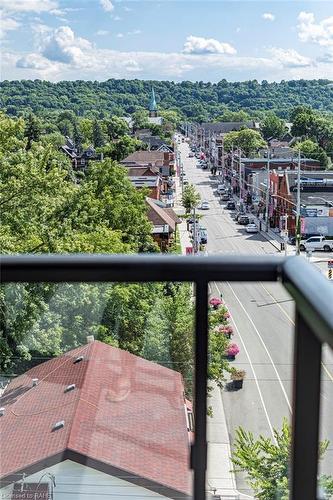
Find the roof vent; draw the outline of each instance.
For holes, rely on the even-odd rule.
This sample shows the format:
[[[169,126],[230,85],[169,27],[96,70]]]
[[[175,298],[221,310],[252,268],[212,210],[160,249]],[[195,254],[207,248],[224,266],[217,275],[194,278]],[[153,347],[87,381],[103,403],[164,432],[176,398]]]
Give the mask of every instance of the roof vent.
[[[85,338],[87,339],[87,343],[91,343],[94,342],[95,338],[94,340],[94,335],[89,335]]]
[[[33,378],[32,381],[32,385],[33,387],[38,385],[39,379],[37,378]]]
[[[65,392],[69,392],[75,389],[76,385],[75,384],[71,384],[66,387],[64,392],[67,393]]]
[[[0,410],[0,416],[3,416],[5,412],[5,408],[3,407],[1,407]]]
[[[73,363],[76,364],[82,361],[84,358],[83,356],[80,356],[76,358]]]
[[[59,421],[55,423],[52,429],[52,431],[55,431],[60,429],[64,427],[65,423],[65,421],[63,420],[61,421]]]

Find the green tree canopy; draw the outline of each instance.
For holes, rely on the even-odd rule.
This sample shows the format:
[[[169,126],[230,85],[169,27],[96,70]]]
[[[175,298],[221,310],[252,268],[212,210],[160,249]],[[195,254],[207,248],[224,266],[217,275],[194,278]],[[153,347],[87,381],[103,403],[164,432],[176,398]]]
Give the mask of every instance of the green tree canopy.
[[[183,192],[182,199],[182,203],[186,211],[186,213],[190,213],[191,212],[193,208],[197,207],[200,201],[200,196],[196,189],[194,185],[188,184],[190,185],[185,186]]]
[[[225,149],[231,151],[232,148],[239,148],[243,151],[246,156],[257,152],[257,150],[266,146],[266,143],[259,132],[251,129],[244,129],[239,131],[234,131],[227,133],[224,137],[224,143]]]
[[[285,122],[279,118],[273,113],[268,113],[265,117],[261,124],[261,128],[264,138],[268,139],[272,137],[276,139],[280,139],[286,131]]]
[[[241,427],[237,429],[234,444],[234,450],[232,456],[232,460],[236,470],[246,472],[248,481],[255,494],[255,497],[261,500],[270,500],[275,499],[288,500],[288,479],[291,439],[291,427],[285,419],[280,430],[282,431],[274,430],[275,443],[269,438],[261,435],[256,439],[252,433],[246,431]],[[326,440],[319,444],[319,457],[320,459],[328,448],[329,442]],[[326,484],[329,484],[326,479]]]

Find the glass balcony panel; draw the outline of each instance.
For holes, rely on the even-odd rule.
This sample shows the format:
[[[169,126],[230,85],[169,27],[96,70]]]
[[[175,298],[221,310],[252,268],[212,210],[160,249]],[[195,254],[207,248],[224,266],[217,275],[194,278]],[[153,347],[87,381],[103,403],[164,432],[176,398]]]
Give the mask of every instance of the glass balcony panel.
[[[2,339],[0,425],[2,429],[1,452],[1,498],[28,498],[37,493],[39,498],[69,499],[73,495],[81,499],[120,498],[124,499],[173,498],[190,498],[192,489],[192,473],[190,469],[190,446],[193,440],[194,421],[193,410],[193,347],[194,309],[192,284],[167,282],[138,284],[100,283],[39,283],[7,284],[2,286]]]

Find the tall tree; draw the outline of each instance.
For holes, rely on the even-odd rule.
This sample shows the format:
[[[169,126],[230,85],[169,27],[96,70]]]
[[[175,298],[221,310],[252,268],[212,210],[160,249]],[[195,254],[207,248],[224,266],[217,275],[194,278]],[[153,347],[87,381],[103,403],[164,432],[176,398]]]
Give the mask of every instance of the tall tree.
[[[94,147],[102,147],[105,143],[106,142],[105,137],[100,123],[96,118],[93,123],[92,136],[93,143]]]
[[[261,128],[264,138],[268,139],[272,137],[276,139],[280,139],[286,131],[285,122],[279,118],[273,113],[268,113],[265,117],[261,124]]]
[[[190,213],[191,212],[193,208],[197,207],[200,201],[200,196],[195,187],[195,186],[190,184],[190,185],[185,186],[182,197],[182,203],[186,211],[186,213]]]
[[[259,132],[255,130],[245,128],[245,129],[238,131],[234,131],[227,133],[224,137],[224,143],[225,149],[231,151],[232,147],[236,148],[240,148],[244,153],[247,156],[252,153],[256,153],[258,149],[265,147],[266,143]]]
[[[27,151],[31,149],[32,143],[38,141],[41,133],[41,129],[39,120],[31,113],[30,113],[27,120],[24,134],[27,139],[27,143],[26,148]]]

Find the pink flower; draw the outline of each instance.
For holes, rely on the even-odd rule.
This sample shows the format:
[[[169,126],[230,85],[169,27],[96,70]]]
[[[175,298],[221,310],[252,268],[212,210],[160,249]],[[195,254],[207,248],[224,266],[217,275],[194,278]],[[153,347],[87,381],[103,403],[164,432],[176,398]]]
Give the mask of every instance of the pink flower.
[[[230,345],[227,349],[227,355],[230,356],[236,356],[240,351],[238,346],[236,345],[238,344],[230,344]]]
[[[225,325],[220,325],[217,327],[217,331],[220,333],[227,335],[229,335],[233,334],[233,328],[229,325],[223,326]]]
[[[217,306],[222,304],[223,302],[220,298],[216,297],[214,297],[210,299],[209,304],[213,306]]]

